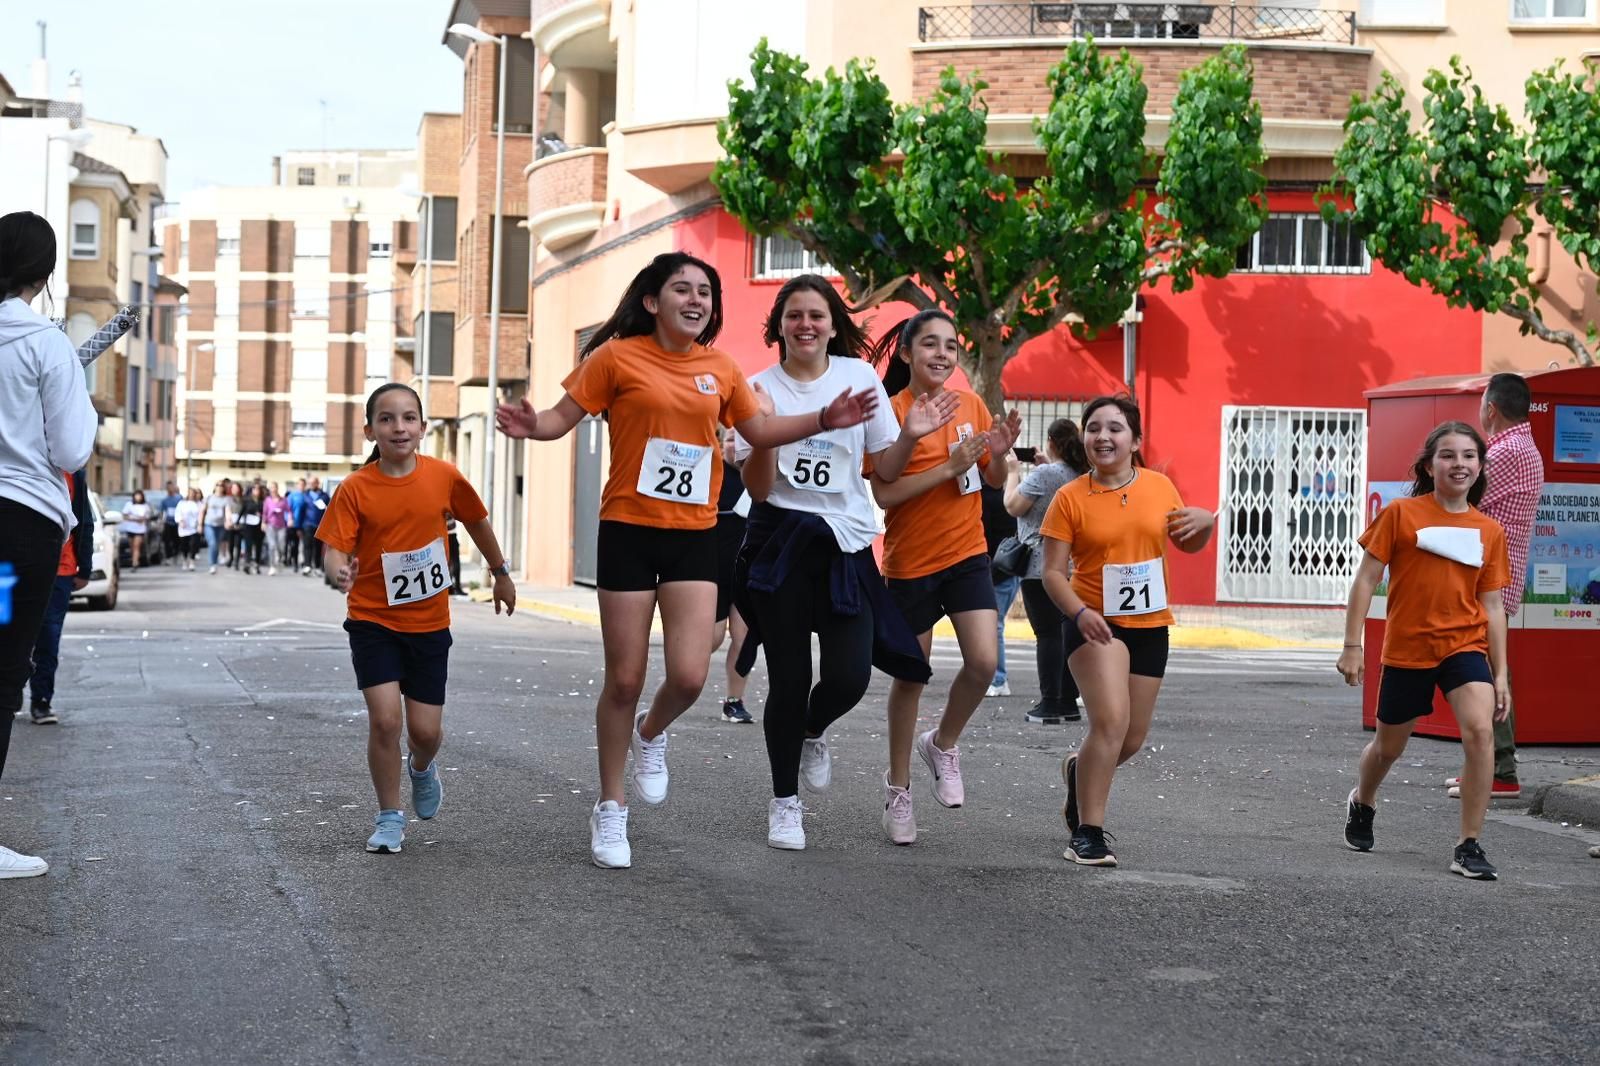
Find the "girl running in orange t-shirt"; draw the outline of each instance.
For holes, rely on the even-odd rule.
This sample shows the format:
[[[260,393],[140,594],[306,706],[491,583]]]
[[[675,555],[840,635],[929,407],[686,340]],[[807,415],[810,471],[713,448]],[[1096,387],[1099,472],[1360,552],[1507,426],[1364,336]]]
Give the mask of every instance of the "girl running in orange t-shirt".
[[[1475,509],[1486,489],[1485,444],[1478,432],[1464,422],[1443,422],[1429,434],[1413,466],[1412,495],[1388,503],[1359,539],[1366,552],[1354,580],[1347,611],[1345,645],[1336,667],[1350,686],[1361,685],[1364,671],[1362,636],[1372,598],[1387,566],[1388,582],[1376,731],[1359,758],[1359,780],[1347,799],[1346,845],[1355,851],[1370,851],[1374,845],[1373,824],[1378,787],[1405,748],[1418,718],[1431,712],[1435,688],[1444,694],[1458,722],[1465,765],[1461,781],[1460,834],[1449,869],[1470,879],[1495,880],[1498,875],[1478,842],[1490,797],[1493,761],[1493,722],[1509,716],[1511,701],[1506,654],[1506,622],[1501,590],[1511,581],[1505,539],[1501,524]]]
[[[369,852],[398,853],[402,847],[406,817],[399,805],[402,725],[408,739],[413,811],[422,820],[435,816],[444,795],[435,757],[442,743],[442,716],[451,643],[446,513],[456,515],[496,575],[493,590],[496,613],[515,609],[516,591],[481,499],[465,477],[451,464],[416,452],[425,428],[419,395],[403,384],[391,383],[379,387],[367,398],[365,436],[376,445],[366,465],[342,481],[315,533],[326,547],[324,565],[347,597],[347,622],[354,671],[369,714],[368,763],[379,805],[375,830],[365,846]]]
[[[1142,464],[1140,411],[1126,395],[1095,398],[1084,408],[1082,436],[1091,470],[1058,490],[1041,526],[1045,555],[1042,581],[1053,602],[1066,616],[1068,665],[1083,697],[1090,729],[1080,751],[1065,758],[1061,767],[1067,790],[1063,813],[1072,837],[1064,858],[1083,865],[1115,866],[1118,862],[1105,843],[1104,820],[1115,769],[1140,750],[1150,727],[1167,660],[1169,627],[1174,621],[1168,602],[1166,541],[1187,552],[1198,552],[1209,540],[1216,516],[1199,508],[1185,507],[1172,481]]]
[[[945,388],[958,364],[961,346],[953,320],[943,311],[930,308],[910,318],[880,340],[873,353],[874,363],[889,359],[883,385],[896,415],[904,423],[916,402],[952,393],[958,400],[954,417],[919,439],[898,478],[889,481],[873,468],[872,492],[885,513],[884,572],[891,595],[927,657],[936,621],[947,616],[955,630],[964,663],[952,682],[938,727],[917,735],[916,726],[924,684],[900,678],[892,680],[889,696],[889,767],[885,777],[884,831],[895,845],[914,843],[916,828],[910,792],[910,760],[913,748],[930,770],[933,796],[943,807],[962,807],[964,795],[957,742],[994,676],[998,657],[996,601],[982,523],[980,478],[996,488],[1005,484],[1005,459],[1022,425],[1017,411],[995,424],[982,400],[967,390]]]
[[[565,393],[555,406],[538,412],[527,399],[497,407],[497,427],[512,437],[554,441],[569,432],[585,414],[607,413],[611,443],[610,472],[601,497],[597,584],[606,674],[596,711],[600,796],[590,816],[592,861],[606,869],[631,866],[623,774],[631,746],[635,795],[646,805],[659,805],[667,796],[666,730],[698,697],[706,680],[716,611],[718,571],[717,504],[722,474],[717,426],[732,426],[755,447],[772,448],[824,431],[857,425],[877,406],[875,390],[843,391],[823,408],[786,417],[772,414],[770,399],[751,387],[733,358],[709,346],[721,330],[723,310],[719,275],[709,264],[683,252],[659,255],[633,279],[614,312],[584,347],[582,361],[563,382]],[[664,637],[665,677],[647,710],[638,710],[648,661],[651,620],[659,606]]]

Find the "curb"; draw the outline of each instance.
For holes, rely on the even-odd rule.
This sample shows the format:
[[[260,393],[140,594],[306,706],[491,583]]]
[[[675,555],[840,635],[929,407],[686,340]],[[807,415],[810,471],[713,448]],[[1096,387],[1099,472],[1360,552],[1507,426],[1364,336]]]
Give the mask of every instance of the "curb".
[[[1238,627],[1208,626],[1176,626],[1171,629],[1171,647],[1198,650],[1242,650],[1309,649],[1337,651],[1339,646],[1331,642],[1277,637]],[[601,623],[596,610],[539,600],[519,601],[518,609],[546,618],[596,627]],[[1033,641],[1033,630],[1024,621],[1007,621],[1006,639],[1022,642]],[[934,625],[935,636],[950,638],[955,636],[954,628],[946,618]]]
[[[1593,775],[1542,788],[1531,801],[1529,812],[1547,819],[1600,826],[1600,775]]]

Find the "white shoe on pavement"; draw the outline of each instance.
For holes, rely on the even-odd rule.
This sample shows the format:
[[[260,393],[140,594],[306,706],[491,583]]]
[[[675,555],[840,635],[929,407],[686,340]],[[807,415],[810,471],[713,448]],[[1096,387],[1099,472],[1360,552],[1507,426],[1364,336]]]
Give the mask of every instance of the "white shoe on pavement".
[[[946,808],[960,808],[964,801],[964,788],[960,769],[958,748],[940,749],[934,741],[937,729],[926,731],[917,737],[914,747],[932,775],[931,787],[935,799]]]
[[[268,568],[268,576],[274,576],[278,573],[276,565]]]
[[[669,776],[666,761],[668,738],[665,730],[654,741],[647,741],[641,736],[639,731],[648,711],[643,709],[636,715],[631,743],[633,758],[633,767],[632,771],[635,795],[639,800],[649,806],[657,806],[664,802],[668,795]]]
[[[769,828],[767,844],[774,849],[799,851],[805,849],[805,836],[802,823],[803,807],[797,796],[793,797],[773,798],[769,803]]]
[[[1008,682],[1003,682],[998,684],[991,683],[988,687],[985,694],[986,698],[995,697],[1009,697],[1011,693]]]
[[[909,845],[916,841],[917,833],[912,806],[912,798],[909,788],[900,788],[891,784],[886,773],[884,781],[884,792],[885,808],[882,821],[884,829],[892,843],[899,845]]]
[[[209,568],[209,573],[213,575],[217,573],[217,566],[212,564]]]
[[[0,879],[25,878],[44,875],[48,870],[48,863],[41,858],[20,853],[0,845]]]
[[[631,867],[631,850],[627,837],[628,808],[621,806],[613,801],[603,801],[594,807],[590,818],[591,840],[591,855],[594,865],[602,868],[624,869]]]
[[[815,793],[821,793],[827,791],[831,782],[831,757],[825,738],[807,738],[803,740],[799,772],[801,780],[808,790]]]

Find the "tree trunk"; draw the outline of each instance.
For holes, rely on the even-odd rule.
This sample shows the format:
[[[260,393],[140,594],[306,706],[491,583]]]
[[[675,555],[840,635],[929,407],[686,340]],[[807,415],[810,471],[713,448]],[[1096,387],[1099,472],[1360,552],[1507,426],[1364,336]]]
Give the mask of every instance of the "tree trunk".
[[[986,343],[980,340],[976,352],[963,359],[962,363],[972,389],[984,402],[995,418],[1003,418],[1005,407],[1001,381],[1005,358],[999,338],[995,337]]]

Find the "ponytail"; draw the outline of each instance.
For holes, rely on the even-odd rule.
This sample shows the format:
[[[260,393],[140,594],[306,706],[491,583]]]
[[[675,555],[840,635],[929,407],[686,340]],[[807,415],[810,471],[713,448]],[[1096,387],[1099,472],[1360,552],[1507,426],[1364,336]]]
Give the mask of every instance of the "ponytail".
[[[363,466],[378,462],[380,458],[380,452],[379,447],[375,444],[371,452],[363,464]]]
[[[1051,423],[1047,430],[1047,437],[1058,459],[1077,473],[1081,473],[1089,470],[1085,447],[1077,427],[1069,418],[1058,418]]]
[[[904,390],[911,383],[910,364],[906,354],[925,324],[936,319],[942,319],[956,329],[956,325],[952,317],[941,308],[929,308],[918,312],[899,323],[880,337],[868,349],[867,360],[875,366],[888,361],[883,373],[883,385],[886,395],[891,397]]]

